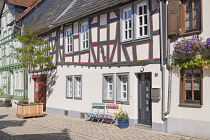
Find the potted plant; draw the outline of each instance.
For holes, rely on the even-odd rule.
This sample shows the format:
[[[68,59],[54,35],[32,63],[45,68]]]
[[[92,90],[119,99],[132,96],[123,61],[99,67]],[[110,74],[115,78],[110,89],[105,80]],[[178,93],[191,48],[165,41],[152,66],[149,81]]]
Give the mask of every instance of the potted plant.
[[[11,99],[10,98],[6,98],[4,103],[5,107],[11,107],[12,106]]]
[[[121,106],[118,113],[115,113],[115,115],[117,119],[119,127],[120,128],[127,128],[129,125],[129,120],[128,113],[122,110],[122,108]]]
[[[17,114],[15,114],[19,117],[23,117],[24,118],[29,117],[44,116],[43,109],[43,103],[39,103],[38,101],[34,102],[30,102],[29,104],[28,98],[25,98],[20,101],[19,102],[17,105]]]
[[[3,100],[0,100],[0,107],[4,107],[4,103]]]

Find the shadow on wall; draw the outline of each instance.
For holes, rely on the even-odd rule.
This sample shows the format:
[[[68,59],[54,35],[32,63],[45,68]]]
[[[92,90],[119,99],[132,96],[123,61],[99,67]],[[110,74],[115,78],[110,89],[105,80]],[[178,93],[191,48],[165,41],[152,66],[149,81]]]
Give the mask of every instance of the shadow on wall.
[[[57,83],[56,82],[58,77],[57,74],[57,69],[52,69],[54,70],[48,71],[47,75],[48,74],[46,86],[47,85],[46,89],[47,87],[47,97],[48,99],[53,92],[54,90],[53,86]]]

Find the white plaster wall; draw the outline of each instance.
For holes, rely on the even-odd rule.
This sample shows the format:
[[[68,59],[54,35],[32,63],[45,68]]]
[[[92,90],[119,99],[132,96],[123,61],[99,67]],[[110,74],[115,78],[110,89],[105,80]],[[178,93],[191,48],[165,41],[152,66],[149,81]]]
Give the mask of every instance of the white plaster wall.
[[[129,72],[130,80],[130,105],[121,105],[125,111],[128,111],[130,119],[138,119],[138,80],[137,76],[142,66],[126,67],[114,67],[110,68],[106,67],[93,67],[87,68],[89,67],[73,66],[62,66],[64,67],[57,66],[57,73],[54,75],[57,77],[55,85],[51,88],[52,92],[47,99],[47,107],[60,109],[76,111],[83,112],[87,112],[91,110],[91,102],[102,102],[102,75],[108,73],[115,73],[113,74],[120,73]],[[66,75],[82,75],[82,100],[66,99],[65,91],[66,87]],[[152,84],[161,86],[160,83],[161,77],[158,64],[151,64],[153,65],[148,65],[144,67],[144,72],[152,72]],[[152,103],[152,121],[158,123],[162,123],[160,116],[161,116],[161,107],[160,102],[156,103]],[[29,92],[29,96],[30,100],[33,100],[33,80],[30,81],[30,75],[29,77]],[[155,72],[159,73],[158,77],[154,77]],[[115,93],[116,95],[116,90]]]
[[[169,115],[170,118],[175,118],[192,120],[201,121],[206,121],[210,122],[209,115],[210,117],[210,100],[209,87],[210,79],[209,74],[210,76],[210,70],[208,69],[203,69],[204,78],[203,79],[203,104],[201,108],[185,107],[179,107],[180,99],[180,70],[177,66],[173,71],[172,84],[171,111],[171,112]],[[210,1],[203,1],[203,6],[202,4],[203,10],[203,31],[200,35],[205,41],[209,36],[210,38],[210,28],[209,24],[210,14],[209,15],[210,11],[209,4],[210,6]],[[176,38],[175,37],[171,39],[171,53],[173,52],[173,48],[174,42],[177,38]],[[191,37],[193,36],[189,36],[187,37]],[[178,39],[182,39],[180,38],[178,38]]]
[[[104,15],[100,15],[100,26],[108,24],[107,23],[107,14],[102,14]]]

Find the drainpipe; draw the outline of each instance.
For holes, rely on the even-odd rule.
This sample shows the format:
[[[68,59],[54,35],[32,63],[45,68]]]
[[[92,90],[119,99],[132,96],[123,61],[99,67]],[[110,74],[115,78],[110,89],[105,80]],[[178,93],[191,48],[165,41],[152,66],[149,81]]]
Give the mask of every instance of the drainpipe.
[[[166,40],[167,42],[167,68],[169,72],[168,81],[168,98],[167,111],[165,111],[165,76],[164,59],[164,37],[163,32],[164,34],[163,30],[164,26],[163,25],[163,1],[165,0],[161,0],[160,3],[160,31],[161,33],[160,38],[161,38],[160,43],[161,66],[160,66],[162,74],[161,76],[162,84],[162,104],[161,117],[164,122],[167,119],[164,117],[170,113],[171,103],[171,93],[172,77],[172,68],[170,64],[170,39]],[[167,16],[167,13],[166,14]]]
[[[170,64],[170,40],[168,37],[167,48],[167,68],[169,72],[168,83],[168,98],[167,111],[165,112],[164,113],[165,116],[169,114],[170,113],[171,103],[171,95],[172,81],[172,68]]]
[[[162,104],[161,117],[164,122],[165,119],[165,114],[164,116],[165,108],[165,76],[164,61],[164,43],[163,39],[164,41],[163,30],[163,2],[162,0],[159,2],[160,6],[160,69],[162,73],[161,74],[161,78],[162,84],[161,89],[162,87]]]

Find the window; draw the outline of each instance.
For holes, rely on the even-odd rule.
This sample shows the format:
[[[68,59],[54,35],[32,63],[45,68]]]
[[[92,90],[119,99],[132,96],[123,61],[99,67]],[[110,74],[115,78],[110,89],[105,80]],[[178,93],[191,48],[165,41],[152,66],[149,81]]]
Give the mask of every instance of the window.
[[[132,32],[131,28],[132,29],[131,25],[132,27],[132,13],[131,8],[126,8],[128,9],[123,10],[123,40],[127,40],[131,39]]]
[[[14,74],[14,85],[16,90],[23,90],[24,88],[24,71],[20,70],[22,71],[15,71]]]
[[[121,29],[122,33],[121,40],[122,42],[131,40],[144,38],[149,37],[149,29],[150,31],[149,24],[149,8],[147,0],[146,0],[142,2],[136,2],[124,8],[122,8],[121,13]]]
[[[187,32],[195,30],[200,30],[201,28],[201,0],[187,0],[183,1],[184,5],[184,9],[185,21],[184,20],[185,24],[183,25],[185,25],[185,29],[183,29]]]
[[[202,0],[168,0],[168,35],[172,35],[183,34],[194,32],[200,32],[202,29],[202,15],[201,13],[202,9],[202,5],[201,7]]]
[[[89,26],[87,21],[82,23],[81,22],[81,27],[80,32],[81,30],[80,34],[81,46],[81,50],[85,50],[89,48],[89,34],[88,29],[89,27],[87,26]]]
[[[49,37],[47,36],[43,38],[45,39],[44,40],[48,42],[48,43],[44,45],[42,49],[46,49],[45,52],[45,56],[49,56]]]
[[[129,83],[128,79],[128,77],[129,79],[128,74],[117,74],[117,102],[129,103],[129,88],[128,90]]]
[[[201,105],[202,103],[202,69],[197,68],[194,68],[190,69],[182,69],[181,72],[181,95],[180,93],[181,99],[181,104],[194,104]]]
[[[74,87],[74,97],[77,98],[82,98],[82,77],[80,76],[75,76],[74,81],[75,79],[74,84],[75,82]]]
[[[136,29],[137,33],[136,31],[136,37],[139,38],[143,37],[148,36],[148,27],[149,29],[148,22],[148,13],[149,13],[147,4],[145,3],[147,2],[144,2],[139,4],[136,7],[137,14],[136,15],[137,26]]]
[[[67,53],[71,53],[73,50],[73,35],[72,28],[67,28],[69,29],[66,29],[65,43],[65,52]]]
[[[73,80],[72,76],[67,76],[66,81],[66,97],[73,98]]]
[[[107,74],[109,75],[105,74],[107,75],[103,75],[103,92],[102,90],[103,96],[103,102],[114,102],[114,86],[113,82],[113,80],[114,82],[113,77],[114,79],[113,74]]]

